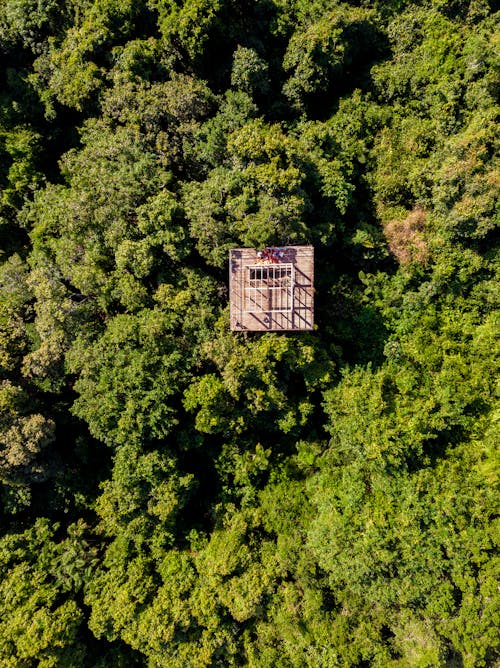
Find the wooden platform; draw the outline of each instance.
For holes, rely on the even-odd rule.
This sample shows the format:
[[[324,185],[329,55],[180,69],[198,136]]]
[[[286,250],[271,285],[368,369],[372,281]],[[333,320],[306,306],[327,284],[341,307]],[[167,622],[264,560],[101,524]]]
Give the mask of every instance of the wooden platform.
[[[314,321],[314,248],[310,246],[288,246],[262,250],[250,248],[234,249],[230,251],[229,269],[230,287],[230,315],[231,329],[237,331],[289,331],[312,330]]]

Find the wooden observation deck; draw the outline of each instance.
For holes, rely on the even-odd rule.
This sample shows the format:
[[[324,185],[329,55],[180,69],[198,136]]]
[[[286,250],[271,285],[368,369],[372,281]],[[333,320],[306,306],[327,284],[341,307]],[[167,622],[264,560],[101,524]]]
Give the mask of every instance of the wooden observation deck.
[[[234,249],[230,251],[229,271],[230,279],[230,315],[231,329],[238,331],[289,331],[312,330],[314,320],[314,248],[310,246],[286,246],[262,249],[261,251],[251,248]]]

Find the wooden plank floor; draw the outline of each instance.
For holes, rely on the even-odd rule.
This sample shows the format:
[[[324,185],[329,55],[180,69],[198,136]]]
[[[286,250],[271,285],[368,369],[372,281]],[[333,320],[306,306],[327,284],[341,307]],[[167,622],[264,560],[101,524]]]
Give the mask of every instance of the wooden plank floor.
[[[310,246],[290,246],[279,248],[279,261],[275,263],[261,261],[257,254],[257,249],[243,248],[231,250],[229,264],[231,329],[235,331],[285,331],[312,330],[314,322],[314,248]],[[293,285],[288,281],[285,266],[292,266]],[[263,271],[251,272],[256,268],[263,268]],[[283,271],[276,271],[282,265]]]

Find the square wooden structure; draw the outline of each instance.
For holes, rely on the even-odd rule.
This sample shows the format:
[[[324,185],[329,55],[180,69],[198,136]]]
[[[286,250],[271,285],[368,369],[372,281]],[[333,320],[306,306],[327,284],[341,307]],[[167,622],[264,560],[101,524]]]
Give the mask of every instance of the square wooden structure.
[[[286,246],[260,250],[249,248],[234,249],[230,251],[229,273],[230,277],[230,315],[231,329],[237,331],[287,331],[312,330],[314,320],[314,248],[310,246]]]

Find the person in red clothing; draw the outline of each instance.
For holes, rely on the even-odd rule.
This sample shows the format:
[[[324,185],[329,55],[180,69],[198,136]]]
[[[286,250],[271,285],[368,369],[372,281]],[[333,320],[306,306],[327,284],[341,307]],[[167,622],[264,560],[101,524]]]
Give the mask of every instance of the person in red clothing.
[[[266,247],[266,248],[257,252],[257,257],[259,261],[264,262],[278,263],[284,256],[284,252],[278,248],[274,247]]]

